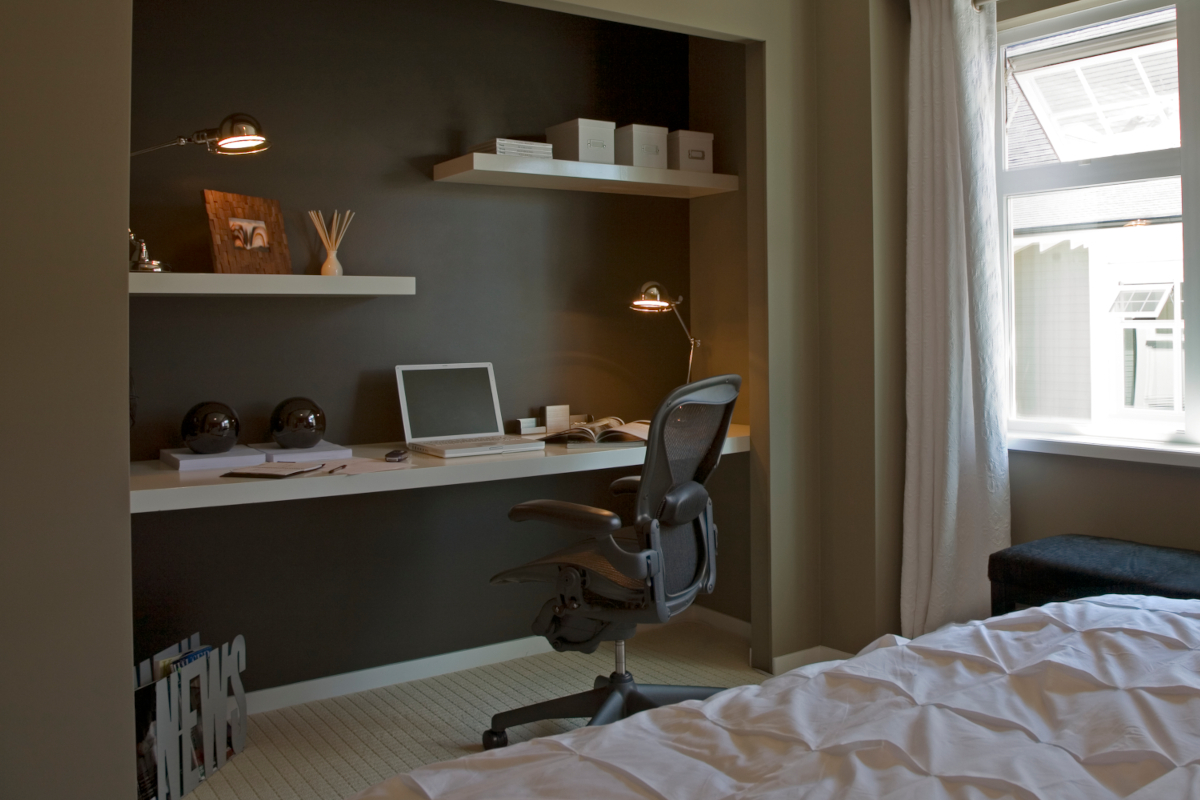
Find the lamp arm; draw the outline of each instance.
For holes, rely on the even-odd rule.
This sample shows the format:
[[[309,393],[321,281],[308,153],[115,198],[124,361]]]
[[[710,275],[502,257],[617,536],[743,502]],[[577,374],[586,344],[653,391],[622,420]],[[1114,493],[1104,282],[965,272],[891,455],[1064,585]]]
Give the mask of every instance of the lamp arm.
[[[672,308],[685,332],[690,344],[687,379],[686,383],[690,383],[690,379],[695,348],[699,345],[699,341],[692,337],[688,328],[678,310],[677,304],[673,304]]]
[[[192,141],[190,137],[178,136],[175,140],[140,150],[131,152],[131,157],[139,155],[160,149],[173,146],[190,144]]]
[[[191,144],[209,145],[211,149],[211,142],[215,140],[218,131],[214,129],[197,131],[192,136],[178,136],[172,141],[157,145],[137,151],[131,152],[131,157],[168,147]]]
[[[687,326],[684,322],[679,312],[676,304],[672,304],[672,309],[676,315],[689,341],[693,341],[692,337],[689,330]]]

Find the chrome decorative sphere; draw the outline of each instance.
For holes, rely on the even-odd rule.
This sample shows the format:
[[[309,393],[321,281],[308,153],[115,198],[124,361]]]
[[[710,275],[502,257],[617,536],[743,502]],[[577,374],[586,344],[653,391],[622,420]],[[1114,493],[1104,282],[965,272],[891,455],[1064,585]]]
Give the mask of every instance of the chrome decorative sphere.
[[[186,446],[197,454],[212,454],[228,452],[237,442],[240,431],[240,421],[236,411],[226,404],[213,401],[206,401],[193,406],[185,415],[181,424],[181,435]]]
[[[321,441],[326,429],[326,416],[322,408],[312,400],[301,397],[294,397],[283,401],[277,405],[271,415],[270,426],[272,438],[283,448],[293,449],[313,447]]]

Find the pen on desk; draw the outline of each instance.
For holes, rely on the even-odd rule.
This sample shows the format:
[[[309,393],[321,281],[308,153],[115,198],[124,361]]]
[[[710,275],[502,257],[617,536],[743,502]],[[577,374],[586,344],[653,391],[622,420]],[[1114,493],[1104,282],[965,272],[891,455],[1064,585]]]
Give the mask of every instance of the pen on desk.
[[[331,475],[344,468],[349,465],[345,464],[342,464],[337,466],[330,470],[328,474]]]

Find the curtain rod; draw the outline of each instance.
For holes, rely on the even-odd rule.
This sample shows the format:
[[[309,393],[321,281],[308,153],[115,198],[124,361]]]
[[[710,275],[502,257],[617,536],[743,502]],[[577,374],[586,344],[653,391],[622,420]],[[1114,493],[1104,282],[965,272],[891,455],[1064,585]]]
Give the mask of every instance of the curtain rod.
[[[972,0],[972,4],[974,8],[978,11],[982,11],[982,6],[999,2],[1003,2],[1005,0]]]

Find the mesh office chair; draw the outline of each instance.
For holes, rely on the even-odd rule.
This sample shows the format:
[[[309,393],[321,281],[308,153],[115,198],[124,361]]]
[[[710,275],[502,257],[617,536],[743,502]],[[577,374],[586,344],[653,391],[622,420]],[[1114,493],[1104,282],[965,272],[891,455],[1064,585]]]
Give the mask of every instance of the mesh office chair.
[[[556,650],[594,652],[602,640],[616,642],[615,670],[609,677],[598,676],[592,690],[496,714],[482,739],[485,750],[506,746],[508,727],[549,719],[591,716],[590,726],[605,724],[646,709],[690,699],[706,699],[721,688],[637,684],[625,668],[624,641],[636,632],[637,623],[662,623],[689,606],[699,592],[711,593],[715,584],[716,530],[711,502],[704,484],[718,463],[742,379],[735,374],[710,378],[677,388],[662,402],[651,423],[642,475],[618,479],[611,486],[620,513],[557,500],[535,500],[512,507],[508,517],[514,521],[540,520],[591,533],[590,539],[492,577],[492,583],[542,581],[555,584],[556,595],[545,603],[533,625],[533,633],[545,636]]]

